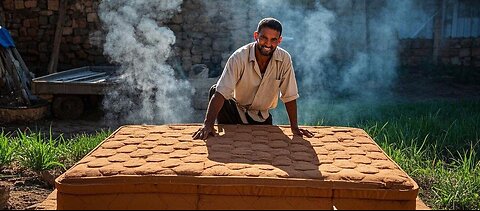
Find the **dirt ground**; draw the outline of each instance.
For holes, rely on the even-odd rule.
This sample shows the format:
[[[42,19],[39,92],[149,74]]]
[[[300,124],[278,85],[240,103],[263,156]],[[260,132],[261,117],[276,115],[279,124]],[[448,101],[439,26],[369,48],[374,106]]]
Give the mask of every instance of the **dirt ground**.
[[[422,77],[418,75],[412,74],[408,77],[400,78],[397,84],[394,88],[394,92],[401,98],[414,101],[432,99],[448,99],[452,100],[465,99],[480,99],[480,82],[466,84],[457,81],[447,80],[440,80],[437,78]],[[51,130],[54,136],[62,135],[66,138],[72,137],[79,134],[92,134],[103,129],[113,131],[117,129],[120,125],[103,121],[100,116],[93,112],[79,120],[60,120],[50,117],[37,122],[17,124],[0,125],[2,130],[8,133],[12,133],[20,129],[23,131],[29,128],[31,131],[43,131],[47,133]],[[8,172],[0,172],[0,181],[5,181],[11,184],[11,191],[7,209],[13,210],[34,208],[36,204],[41,202],[53,191],[53,187],[46,184],[32,174],[21,174],[14,171]],[[196,123],[200,123],[206,111],[197,111]]]

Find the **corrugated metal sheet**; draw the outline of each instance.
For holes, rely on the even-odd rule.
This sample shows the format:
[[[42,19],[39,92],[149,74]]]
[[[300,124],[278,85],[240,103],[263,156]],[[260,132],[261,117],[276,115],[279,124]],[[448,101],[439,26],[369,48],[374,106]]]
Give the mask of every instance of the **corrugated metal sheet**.
[[[476,37],[480,37],[480,1],[476,0],[448,0],[445,9],[445,14],[444,29],[443,33],[445,38],[455,38]]]
[[[457,38],[480,37],[480,0],[445,0],[445,3],[440,10],[436,10],[433,1],[429,2],[422,1],[423,7],[424,15],[419,15],[418,19],[407,26],[407,28],[401,30],[399,34],[401,38],[420,38],[433,39],[435,15],[443,15],[443,37],[448,38]]]

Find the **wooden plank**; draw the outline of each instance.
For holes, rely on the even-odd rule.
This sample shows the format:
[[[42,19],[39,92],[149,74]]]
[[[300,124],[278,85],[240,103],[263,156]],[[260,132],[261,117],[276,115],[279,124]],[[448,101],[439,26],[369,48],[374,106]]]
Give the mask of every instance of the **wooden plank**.
[[[16,48],[12,48],[12,52],[13,52],[15,57],[20,64],[22,69],[23,69],[24,73],[24,74],[28,80],[29,81],[31,81],[33,78],[33,73],[31,72],[30,71],[22,58],[20,54]],[[29,83],[30,85],[30,82],[28,82]]]
[[[433,42],[433,49],[432,58],[434,65],[438,64],[439,58],[439,54],[441,49],[442,43],[443,34],[441,33],[443,32],[444,18],[446,4],[446,0],[441,0],[443,1],[437,1],[435,5],[435,9],[440,12],[435,13],[437,14],[434,19]]]
[[[60,0],[59,15],[56,26],[53,49],[48,67],[48,72],[51,74],[57,72],[58,58],[63,30],[64,19],[66,11],[66,0]]]
[[[19,62],[14,58],[13,54],[9,48],[6,49],[9,58],[13,64],[14,69],[13,70],[12,72],[17,75],[20,85],[20,90],[22,93],[22,97],[23,97],[26,104],[27,105],[31,105],[31,104],[30,100],[33,99],[32,95],[27,85],[27,79],[25,78],[24,77],[23,71],[20,66]]]
[[[4,80],[4,89],[8,92],[6,93],[10,93],[14,91],[12,78],[11,77],[8,73],[6,69],[5,64],[4,64],[2,56],[0,56],[0,72],[2,73],[0,76],[0,78]]]
[[[0,53],[1,56],[6,65],[5,66],[7,71],[13,79],[14,93],[14,95],[18,95],[15,97],[19,97],[25,105],[30,105],[30,101],[28,97],[24,91],[23,92],[22,84],[21,82],[15,66],[13,62],[14,61],[11,61],[8,54],[9,54],[6,50],[6,49],[1,48]]]

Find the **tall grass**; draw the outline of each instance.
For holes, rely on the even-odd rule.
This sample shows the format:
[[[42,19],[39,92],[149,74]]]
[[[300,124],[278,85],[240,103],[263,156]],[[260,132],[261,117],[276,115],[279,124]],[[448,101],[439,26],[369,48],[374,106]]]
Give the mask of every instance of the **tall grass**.
[[[299,106],[300,113],[309,114],[304,116],[308,121],[304,125],[350,126],[364,129],[382,148],[385,152],[401,166],[421,187],[420,196],[430,207],[437,209],[467,209],[480,210],[480,157],[478,153],[480,149],[480,101],[473,100],[460,102],[440,101],[416,102],[412,103],[398,102],[385,102],[372,104],[368,103],[332,102],[325,104],[307,102],[305,107]],[[277,124],[288,124],[288,118],[283,113],[277,111],[274,115],[280,120]],[[301,112],[303,108],[307,112]]]
[[[41,132],[33,132],[28,130],[26,131],[18,131],[14,137],[0,132],[0,170],[3,168],[8,168],[11,163],[15,162],[25,169],[26,169],[36,172],[41,172],[54,169],[63,171],[70,167],[81,159],[107,137],[112,133],[109,131],[100,131],[93,135],[81,134],[71,139],[66,140],[61,136],[54,138],[51,132],[47,135]]]
[[[36,172],[40,172],[53,169],[59,167],[63,168],[65,166],[59,162],[59,159],[57,147],[58,140],[53,138],[51,132],[47,139],[44,138],[44,136],[41,132],[37,133],[30,133],[18,131],[18,136],[17,138],[19,146],[18,158],[21,166],[29,169]]]
[[[97,146],[106,138],[111,134],[111,132],[103,130],[94,135],[82,134],[62,143],[59,147],[61,157],[63,162],[66,166],[68,168],[84,157],[84,156]]]
[[[16,145],[15,144],[10,142],[9,140],[9,136],[8,136],[2,131],[0,134],[0,171],[2,170],[11,164],[14,159],[14,153],[16,149]]]

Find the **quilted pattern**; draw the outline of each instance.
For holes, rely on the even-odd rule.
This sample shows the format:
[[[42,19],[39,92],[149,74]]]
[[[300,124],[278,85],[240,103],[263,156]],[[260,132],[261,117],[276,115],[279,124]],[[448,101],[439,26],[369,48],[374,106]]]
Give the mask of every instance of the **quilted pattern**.
[[[390,159],[383,152],[363,130],[355,128],[333,127],[305,127],[315,134],[313,138],[304,138],[293,136],[288,126],[258,126],[224,125],[216,126],[218,135],[207,140],[192,140],[192,134],[199,129],[200,125],[164,125],[160,126],[124,126],[118,130],[98,147],[64,174],[64,179],[98,178],[128,175],[175,176],[190,176],[221,177],[233,176],[250,178],[307,179],[373,184],[393,189],[412,189],[416,184]]]

